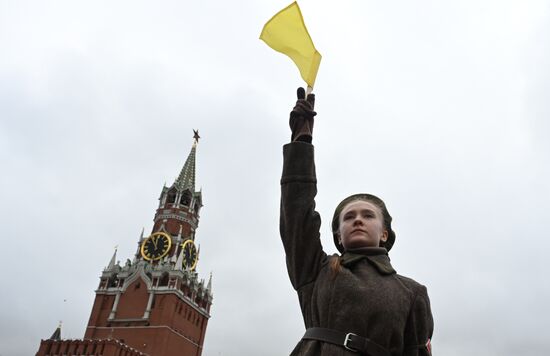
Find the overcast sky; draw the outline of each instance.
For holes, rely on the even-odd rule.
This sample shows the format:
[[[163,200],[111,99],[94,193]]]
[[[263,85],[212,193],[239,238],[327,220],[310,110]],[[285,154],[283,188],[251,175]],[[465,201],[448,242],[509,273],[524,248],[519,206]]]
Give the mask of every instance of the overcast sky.
[[[195,241],[202,246],[198,272],[203,279],[212,271],[214,299],[203,356],[288,355],[304,331],[297,297],[288,280],[278,229],[279,180],[282,163],[282,145],[289,141],[288,114],[295,101],[295,88],[303,84],[293,63],[258,39],[263,24],[291,0],[185,1],[0,1],[0,239],[3,269],[0,275],[0,356],[34,355],[41,339],[49,337],[62,319],[64,338],[83,338],[100,275],[117,245],[120,261],[133,257],[142,227],[149,233],[162,185],[174,182],[191,148],[193,127],[202,135],[197,152],[197,188],[202,187],[204,205]],[[390,255],[396,271],[427,285],[435,321],[433,344],[435,355],[464,356],[547,355],[550,348],[547,325],[550,312],[549,252],[550,208],[550,3],[546,1],[467,0],[457,1],[344,1],[302,0],[300,4],[313,41],[323,57],[316,83],[317,115],[314,133],[318,178],[317,208],[323,218],[322,237],[326,251],[334,254],[329,225],[333,209],[342,198],[356,192],[370,192],[383,197],[393,217],[397,238]]]

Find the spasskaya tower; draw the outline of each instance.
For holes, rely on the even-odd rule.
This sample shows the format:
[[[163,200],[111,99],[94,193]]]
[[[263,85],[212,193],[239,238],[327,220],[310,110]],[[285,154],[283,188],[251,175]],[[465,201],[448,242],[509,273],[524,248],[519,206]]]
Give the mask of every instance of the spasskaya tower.
[[[197,144],[199,138],[198,131],[194,131],[194,141],[188,157],[178,177],[171,186],[162,188],[152,230],[147,237],[142,233],[137,244],[136,252],[132,260],[128,259],[123,265],[116,261],[116,250],[107,266],[102,273],[84,338],[80,340],[62,340],[59,327],[50,339],[42,340],[37,355],[128,355],[168,356],[172,355],[201,356],[212,299],[212,275],[207,281],[200,279],[197,270],[200,250],[195,242],[202,202],[202,192],[195,190],[195,164]]]

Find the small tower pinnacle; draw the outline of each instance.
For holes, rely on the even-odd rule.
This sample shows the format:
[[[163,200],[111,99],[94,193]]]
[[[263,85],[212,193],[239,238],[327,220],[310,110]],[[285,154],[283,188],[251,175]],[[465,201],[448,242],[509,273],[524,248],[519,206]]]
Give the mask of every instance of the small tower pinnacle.
[[[177,270],[181,270],[183,265],[183,259],[184,253],[183,249],[181,250],[174,267]]]
[[[50,340],[61,340],[61,330],[62,322],[60,321],[57,328],[56,329],[50,338]]]
[[[210,272],[209,280],[207,286],[207,290],[210,294],[212,291],[212,272]]]
[[[106,270],[110,270],[111,269],[115,266],[116,260],[116,255],[118,247],[118,246],[119,245],[115,246],[114,252],[112,257],[110,261],[108,266],[107,266]]]

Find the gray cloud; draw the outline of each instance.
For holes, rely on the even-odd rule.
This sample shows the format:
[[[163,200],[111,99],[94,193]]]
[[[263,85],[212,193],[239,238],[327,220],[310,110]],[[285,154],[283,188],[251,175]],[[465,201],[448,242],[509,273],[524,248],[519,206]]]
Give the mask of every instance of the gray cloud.
[[[197,185],[203,188],[204,206],[197,237],[202,249],[198,273],[205,279],[213,271],[214,302],[203,355],[287,355],[304,332],[297,299],[288,280],[278,232],[279,175],[282,161],[281,146],[288,141],[287,117],[300,79],[291,62],[256,39],[264,22],[287,3],[225,2],[151,4],[147,2],[20,2],[0,2],[0,140],[0,218],[4,271],[0,278],[0,355],[28,355],[37,351],[40,339],[49,337],[62,318],[64,338],[82,338],[91,309],[98,277],[117,244],[121,261],[132,256],[142,227],[149,232],[162,183],[175,179],[191,147],[192,127],[202,131],[197,158]],[[397,240],[391,260],[399,272],[428,285],[436,326],[433,343],[437,355],[542,355],[549,347],[544,326],[550,287],[545,281],[549,201],[548,89],[550,85],[549,8],[545,2],[469,1],[453,4],[385,3],[306,1],[300,4],[313,38],[323,57],[316,88],[317,97],[315,139],[319,187],[317,207],[323,218],[322,239],[327,252],[334,253],[328,221],[339,199],[361,190],[384,197],[394,218]]]

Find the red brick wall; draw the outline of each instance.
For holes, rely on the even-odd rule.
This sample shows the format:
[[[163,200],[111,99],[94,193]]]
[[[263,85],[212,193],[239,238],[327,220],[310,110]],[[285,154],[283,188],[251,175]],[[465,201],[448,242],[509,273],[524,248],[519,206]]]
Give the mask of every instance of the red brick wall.
[[[110,339],[108,340],[89,340],[86,339],[82,340],[42,340],[36,356],[70,355],[97,355],[101,354],[103,356],[147,356],[147,355],[124,344],[117,340]]]
[[[150,319],[151,325],[166,325],[172,328],[177,332],[182,334],[195,342],[200,344],[200,340],[203,339],[203,335],[208,319],[198,312],[192,307],[174,294],[156,294],[155,308],[152,308]]]
[[[140,278],[139,278],[128,286],[125,292],[121,296],[119,301],[115,318],[117,319],[142,318],[146,309],[147,303],[149,298],[149,294],[147,291],[147,284]]]
[[[182,225],[182,236],[185,237],[189,237],[191,234],[191,227],[188,223],[173,219],[167,219],[169,220],[165,223],[164,223],[166,231],[170,233],[172,235],[176,235],[179,233],[180,225]],[[161,225],[163,224],[162,220],[158,220],[154,225],[152,231],[155,232],[159,230]]]
[[[108,295],[96,294],[96,298],[95,298],[88,324],[90,326],[105,326],[108,317],[112,309],[115,297],[114,295]],[[85,334],[85,338],[92,338],[92,336],[87,329]]]
[[[163,355],[167,356],[176,355],[183,355],[187,356],[196,355],[200,355],[202,351],[198,346],[173,330],[165,326],[137,326],[133,327],[100,327],[95,330],[96,338],[114,338],[122,341],[127,345],[150,355],[158,356]]]

